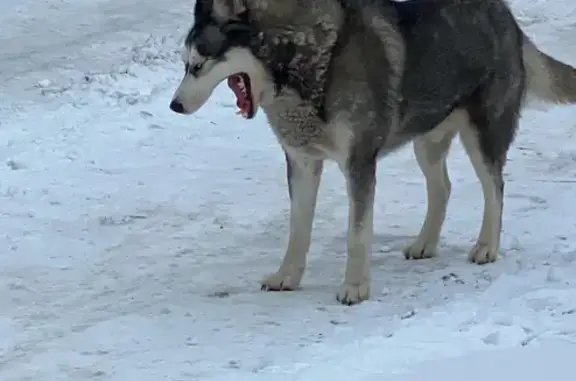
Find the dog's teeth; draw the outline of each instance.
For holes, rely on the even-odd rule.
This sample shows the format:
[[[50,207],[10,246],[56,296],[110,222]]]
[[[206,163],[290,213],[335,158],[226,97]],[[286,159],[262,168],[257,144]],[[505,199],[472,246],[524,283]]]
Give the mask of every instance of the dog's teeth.
[[[236,110],[236,114],[241,116],[246,119],[248,119],[248,113],[242,110],[238,110],[237,112]]]

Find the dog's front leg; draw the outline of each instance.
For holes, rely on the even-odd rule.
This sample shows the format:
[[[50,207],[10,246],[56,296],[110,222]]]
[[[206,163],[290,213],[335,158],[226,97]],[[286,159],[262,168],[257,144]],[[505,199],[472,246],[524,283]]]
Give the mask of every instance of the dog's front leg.
[[[311,241],[311,234],[316,205],[317,195],[323,167],[323,161],[300,157],[286,153],[287,172],[290,200],[290,228],[288,248],[278,272],[267,277],[262,283],[262,290],[271,291],[286,291],[293,290],[299,287],[306,265],[306,259]]]
[[[337,295],[337,300],[343,304],[350,305],[369,299],[370,295],[370,258],[373,233],[373,214],[376,177],[376,156],[357,155],[352,154],[348,160],[347,164],[341,168],[346,178],[349,201],[349,219],[347,243],[347,259],[344,282]]]

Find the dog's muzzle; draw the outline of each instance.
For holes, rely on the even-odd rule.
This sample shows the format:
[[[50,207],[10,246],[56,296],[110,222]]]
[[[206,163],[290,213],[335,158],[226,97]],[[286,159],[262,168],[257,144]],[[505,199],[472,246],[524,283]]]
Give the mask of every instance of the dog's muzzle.
[[[176,100],[172,100],[169,107],[173,112],[181,114],[185,114],[185,110],[183,105],[180,101]]]

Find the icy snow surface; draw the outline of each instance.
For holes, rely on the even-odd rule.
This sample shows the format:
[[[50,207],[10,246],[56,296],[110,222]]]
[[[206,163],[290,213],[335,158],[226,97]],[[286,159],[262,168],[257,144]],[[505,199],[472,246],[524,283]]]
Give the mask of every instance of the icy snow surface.
[[[328,166],[321,188],[309,268],[301,290],[290,293],[263,293],[258,281],[278,267],[286,245],[288,204],[283,156],[262,115],[250,123],[235,116],[234,95],[223,85],[196,116],[182,117],[169,112],[168,103],[183,71],[178,55],[181,39],[191,21],[192,0],[1,0],[0,9],[0,381],[104,380],[108,381],[359,380],[448,381],[574,379],[576,352],[576,107],[527,110],[508,164],[502,256],[499,262],[482,267],[466,263],[466,253],[477,237],[482,209],[482,195],[470,163],[457,143],[449,159],[453,193],[439,258],[418,262],[405,261],[399,251],[419,231],[425,211],[425,186],[410,147],[380,161],[375,227],[372,300],[351,308],[338,305],[333,297],[341,280],[345,257],[346,197],[342,178],[335,165]],[[514,0],[513,7],[523,27],[546,52],[576,65],[576,3],[572,0]]]

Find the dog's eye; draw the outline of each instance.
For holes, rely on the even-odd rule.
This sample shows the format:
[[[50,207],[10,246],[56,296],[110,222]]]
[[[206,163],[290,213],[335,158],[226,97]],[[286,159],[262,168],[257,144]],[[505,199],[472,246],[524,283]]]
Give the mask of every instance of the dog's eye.
[[[189,73],[190,74],[196,77],[201,70],[203,66],[203,63],[197,63],[192,65],[188,64],[187,66],[187,70]]]

